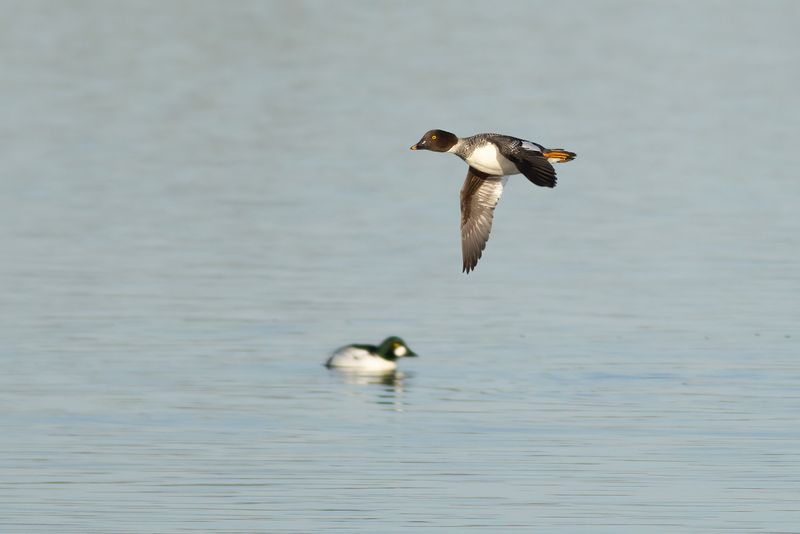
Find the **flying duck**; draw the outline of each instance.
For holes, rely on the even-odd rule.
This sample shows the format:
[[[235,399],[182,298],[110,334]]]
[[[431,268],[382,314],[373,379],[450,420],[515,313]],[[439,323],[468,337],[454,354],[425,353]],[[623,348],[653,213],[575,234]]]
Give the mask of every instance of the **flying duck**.
[[[537,186],[553,188],[556,184],[556,174],[552,164],[575,160],[576,154],[563,149],[548,149],[537,143],[506,135],[491,133],[483,133],[460,139],[455,134],[439,129],[427,131],[411,149],[453,153],[470,165],[461,192],[461,225],[463,272],[468,273],[475,268],[486,245],[491,229],[494,209],[501,196],[509,175],[522,174]]]

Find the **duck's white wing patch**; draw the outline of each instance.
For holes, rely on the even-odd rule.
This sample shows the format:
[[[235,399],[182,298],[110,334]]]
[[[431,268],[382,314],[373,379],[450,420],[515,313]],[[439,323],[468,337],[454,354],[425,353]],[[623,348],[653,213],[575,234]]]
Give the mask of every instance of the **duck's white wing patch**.
[[[529,141],[522,140],[521,145],[523,149],[537,152],[541,153],[542,152],[542,148],[538,145]]]

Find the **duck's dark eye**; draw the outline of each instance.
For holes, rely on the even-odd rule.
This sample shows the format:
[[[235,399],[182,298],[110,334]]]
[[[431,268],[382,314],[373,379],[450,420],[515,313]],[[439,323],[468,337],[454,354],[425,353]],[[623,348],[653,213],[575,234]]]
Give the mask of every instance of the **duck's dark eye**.
[[[437,134],[436,136],[435,134],[431,136],[432,141],[433,140],[436,140],[437,138]]]

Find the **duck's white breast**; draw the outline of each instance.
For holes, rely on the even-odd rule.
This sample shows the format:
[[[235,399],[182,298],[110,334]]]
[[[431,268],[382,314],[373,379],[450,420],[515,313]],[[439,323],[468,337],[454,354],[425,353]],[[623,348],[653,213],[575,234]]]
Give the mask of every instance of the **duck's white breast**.
[[[397,367],[395,362],[380,357],[373,354],[366,350],[354,347],[343,347],[332,354],[326,364],[329,367],[336,367],[367,370],[374,371],[384,371],[393,370]]]
[[[465,160],[469,165],[478,170],[496,176],[515,174],[519,172],[515,165],[501,154],[494,143],[487,142],[473,150],[473,151]]]

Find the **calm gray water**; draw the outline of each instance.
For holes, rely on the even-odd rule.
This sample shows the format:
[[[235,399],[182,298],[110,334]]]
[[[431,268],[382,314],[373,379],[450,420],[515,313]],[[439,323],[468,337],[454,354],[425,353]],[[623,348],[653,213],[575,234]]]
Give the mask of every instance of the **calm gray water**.
[[[778,2],[203,2],[3,1],[0,35],[0,524],[1,532],[500,532],[800,532],[800,188],[797,157],[800,137],[800,2]],[[548,191],[513,177],[497,211],[492,239],[475,273],[460,274],[458,192],[467,168],[455,157],[407,149],[431,127],[467,134],[495,130],[578,152],[577,161],[559,167],[559,187]],[[421,357],[401,363],[402,374],[383,380],[329,372],[321,365],[331,350],[347,342],[373,343],[400,334]]]

